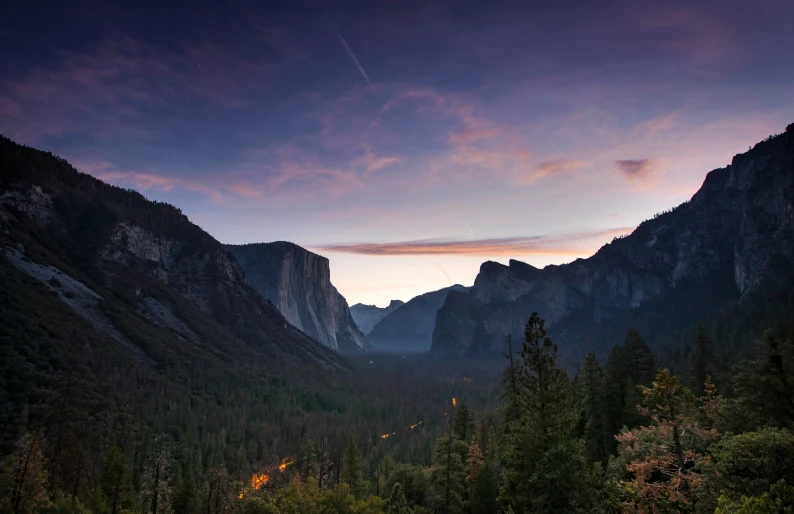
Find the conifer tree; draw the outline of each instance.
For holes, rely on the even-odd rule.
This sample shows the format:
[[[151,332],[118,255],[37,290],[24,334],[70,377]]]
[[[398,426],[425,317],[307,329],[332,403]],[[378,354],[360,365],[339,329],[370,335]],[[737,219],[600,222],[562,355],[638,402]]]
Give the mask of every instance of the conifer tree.
[[[583,506],[591,503],[595,485],[593,469],[585,457],[583,445],[569,438],[576,416],[572,398],[571,385],[565,372],[556,366],[557,348],[547,336],[543,320],[534,312],[526,325],[525,338],[517,371],[519,386],[519,401],[522,408],[522,416],[518,423],[512,423],[503,451],[504,471],[500,497],[505,506],[515,512],[568,512],[576,505]]]
[[[783,341],[775,331],[767,330],[757,344],[757,359],[743,361],[738,367],[732,379],[736,398],[729,411],[736,427],[756,429],[762,426],[789,427],[794,426],[794,344],[790,341]]]
[[[316,449],[313,441],[308,440],[304,446],[303,453],[304,455],[301,464],[301,476],[304,481],[310,476],[317,477],[319,469]]]
[[[612,446],[610,442],[612,438],[605,415],[604,390],[603,392],[604,380],[603,371],[596,358],[592,352],[588,352],[583,365],[575,380],[575,389],[580,416],[579,427],[578,429],[585,442],[588,453],[594,461],[606,463]]]
[[[506,400],[501,415],[503,422],[502,427],[504,433],[509,433],[511,423],[516,422],[521,418],[521,407],[519,403],[519,390],[517,374],[517,364],[513,349],[512,338],[510,334],[506,336],[507,350],[503,355],[508,362],[508,366],[504,370],[502,376],[502,397]]]
[[[610,455],[616,451],[616,442],[612,437],[625,427],[630,429],[648,421],[638,411],[637,406],[643,401],[640,386],[650,386],[653,382],[657,366],[656,361],[650,349],[636,330],[632,328],[627,333],[623,346],[616,346],[610,354],[605,367],[603,394],[606,432],[605,445]]]
[[[362,464],[357,445],[355,440],[352,434],[350,434],[343,456],[342,469],[342,479],[349,487],[353,495],[358,499],[363,495],[364,489],[362,470]]]
[[[700,325],[698,325],[693,345],[688,358],[684,375],[685,381],[688,387],[697,395],[703,394],[703,386],[708,376],[714,376],[715,372],[715,359],[713,343],[705,329]]]
[[[473,499],[477,492],[476,488],[478,484],[479,475],[480,471],[484,464],[484,459],[477,440],[476,436],[473,436],[469,445],[469,449],[467,458],[466,475],[466,488],[464,496],[464,505],[468,511],[474,500]]]
[[[434,452],[432,479],[434,494],[434,502],[441,513],[454,513],[460,511],[465,487],[465,464],[460,455],[466,451],[466,444],[450,434],[446,434],[438,439]]]
[[[109,509],[110,514],[116,514],[121,511],[132,507],[131,495],[132,493],[132,487],[130,473],[130,466],[128,461],[119,447],[113,443],[107,453],[101,475],[100,484]]]
[[[169,442],[164,434],[159,434],[153,441],[151,450],[147,456],[144,473],[142,480],[141,494],[143,504],[149,513],[154,514],[169,512],[171,498],[170,475],[171,455]]]
[[[460,403],[456,410],[452,430],[455,437],[461,441],[468,442],[473,432],[473,417],[465,402],[460,402]]]
[[[661,370],[651,388],[643,387],[644,397],[642,411],[651,421],[650,425],[624,432],[615,437],[619,443],[619,461],[625,463],[625,469],[631,477],[621,483],[627,498],[626,507],[641,512],[680,511],[690,509],[698,497],[698,490],[703,478],[694,468],[710,460],[701,450],[718,435],[716,430],[702,425],[699,421],[694,395],[666,370]],[[711,407],[719,403],[714,388],[708,387],[709,397],[701,399],[701,403]]]
[[[333,466],[333,462],[329,457],[327,440],[324,438],[320,443],[316,451],[317,473],[316,478],[318,489],[328,488],[331,484]]]
[[[656,377],[657,367],[655,359],[650,349],[635,328],[630,328],[625,338],[622,353],[625,360],[626,369],[634,385],[650,386]]]
[[[547,335],[544,322],[536,313],[532,313],[525,330],[525,340],[520,354],[521,360],[516,371],[519,384],[519,403],[522,409],[522,420],[537,439],[538,447],[543,451],[547,450],[560,440],[567,438],[574,421],[575,414],[573,409],[571,385],[565,371],[556,367],[557,347]]]
[[[409,514],[410,512],[402,487],[401,483],[397,482],[393,486],[389,500],[387,514]]]
[[[17,514],[38,512],[51,504],[47,491],[47,478],[46,463],[42,453],[41,431],[34,434],[25,434],[16,443],[14,452],[5,459],[5,472],[9,479],[11,487],[11,494],[0,502],[1,511]]]

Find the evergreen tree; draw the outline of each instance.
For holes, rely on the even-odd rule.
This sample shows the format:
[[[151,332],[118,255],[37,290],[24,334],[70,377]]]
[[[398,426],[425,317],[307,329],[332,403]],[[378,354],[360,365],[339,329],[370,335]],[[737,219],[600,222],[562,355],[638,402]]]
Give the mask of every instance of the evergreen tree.
[[[609,430],[609,424],[605,418],[604,381],[603,371],[592,351],[587,353],[584,363],[575,380],[575,390],[579,412],[578,432],[584,439],[588,454],[592,460],[605,464],[610,453],[612,435]]]
[[[657,365],[653,354],[636,329],[630,328],[625,338],[622,353],[626,363],[626,369],[634,385],[650,386],[656,377]]]
[[[398,482],[393,486],[389,500],[387,514],[409,514],[410,510],[407,504],[405,496],[403,492],[402,485]]]
[[[130,466],[128,461],[119,446],[113,443],[107,453],[103,467],[100,481],[101,489],[106,500],[110,514],[116,514],[126,509],[130,509],[133,505],[132,494],[132,486],[130,474]]]
[[[303,453],[304,455],[301,464],[301,476],[304,481],[310,476],[315,477],[316,479],[319,469],[316,450],[313,441],[309,440],[304,446]]]
[[[492,464],[485,461],[479,469],[475,480],[468,489],[468,501],[466,511],[471,514],[490,514],[498,511],[498,498],[499,492],[497,482],[497,478]]]
[[[537,440],[538,448],[545,452],[557,442],[568,437],[575,415],[573,410],[571,385],[565,371],[556,367],[557,347],[546,334],[545,323],[536,313],[532,313],[525,330],[525,340],[520,354],[521,360],[516,371],[519,384],[519,403],[522,409],[522,421]]]
[[[766,331],[757,344],[758,358],[744,361],[737,368],[733,378],[734,389],[736,398],[728,410],[736,428],[758,428],[762,426],[789,427],[794,426],[794,344],[790,341],[784,341],[773,331]]]
[[[431,479],[433,484],[434,502],[439,512],[448,513],[460,512],[462,504],[466,472],[464,463],[460,455],[466,451],[466,444],[448,434],[439,438],[435,446],[432,475]]]
[[[620,432],[624,427],[631,429],[648,421],[638,411],[637,406],[643,401],[640,386],[650,386],[653,382],[657,366],[656,361],[650,349],[636,330],[631,328],[625,337],[623,346],[616,346],[609,355],[604,372],[603,401],[604,401],[605,445],[610,455],[615,453],[617,445],[612,436]]]
[[[623,432],[616,437],[620,445],[618,462],[624,465],[631,478],[621,481],[627,499],[627,505],[641,512],[677,512],[689,510],[697,499],[702,476],[692,469],[710,460],[703,450],[717,435],[716,430],[703,426],[699,421],[694,395],[666,370],[661,370],[651,388],[643,388],[644,398],[642,412],[652,421],[651,425]],[[715,403],[715,390],[710,385],[708,389],[710,396],[700,401],[711,408]]]
[[[38,512],[51,504],[47,492],[47,479],[46,462],[42,453],[41,431],[34,434],[25,434],[16,443],[14,452],[5,459],[5,472],[11,487],[11,494],[0,502],[1,511],[17,514]]]
[[[778,482],[794,483],[794,434],[786,429],[768,427],[758,431],[726,436],[708,449],[714,460],[707,462],[703,470],[705,496],[708,498],[703,510],[713,510],[719,496],[738,501],[742,497],[758,497],[768,491],[771,486]]]
[[[347,445],[344,451],[342,466],[342,481],[347,484],[355,498],[360,498],[364,492],[364,487],[362,471],[362,464],[357,445],[352,433],[348,439]]]
[[[521,407],[519,403],[519,389],[517,373],[517,362],[514,354],[511,335],[507,335],[506,339],[507,345],[507,351],[502,355],[508,360],[508,365],[504,370],[502,376],[502,398],[505,399],[504,406],[501,414],[503,433],[509,433],[511,423],[516,422],[521,418]]]
[[[171,498],[170,475],[171,455],[169,442],[164,434],[159,434],[153,441],[151,450],[147,456],[141,489],[142,502],[148,513],[157,514],[169,512]]]
[[[516,369],[519,386],[519,400],[522,410],[520,421],[512,423],[503,451],[504,471],[500,497],[505,506],[515,512],[570,512],[591,502],[595,485],[593,478],[594,471],[584,455],[583,445],[569,439],[576,415],[572,399],[571,385],[565,372],[556,366],[557,348],[547,336],[543,320],[534,312],[526,326],[520,362]]]
[[[333,462],[329,457],[327,440],[324,438],[320,443],[316,451],[317,474],[316,478],[318,489],[328,488],[331,484],[333,466]]]
[[[700,325],[698,325],[693,345],[688,358],[684,374],[686,385],[697,395],[703,394],[703,386],[707,377],[715,375],[715,359],[713,343],[705,329]]]
[[[453,434],[459,440],[466,442],[471,438],[473,431],[474,423],[472,414],[464,402],[460,402],[460,405],[457,407],[452,428]]]
[[[473,496],[477,493],[476,488],[478,484],[479,473],[484,464],[484,459],[475,435],[469,445],[469,449],[467,458],[466,475],[466,488],[464,496],[464,507],[469,511],[473,500]]]

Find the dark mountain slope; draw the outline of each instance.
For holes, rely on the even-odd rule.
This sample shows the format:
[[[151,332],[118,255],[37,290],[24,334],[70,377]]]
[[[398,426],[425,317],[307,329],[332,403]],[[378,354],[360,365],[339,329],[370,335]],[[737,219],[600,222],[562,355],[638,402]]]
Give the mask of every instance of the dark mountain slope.
[[[242,245],[226,245],[226,249],[232,254],[244,271],[248,282],[263,298],[272,302],[290,323],[329,348],[347,353],[366,351],[370,349],[369,343],[354,322],[346,300],[331,283],[329,260],[290,242],[274,242]]]
[[[587,349],[595,349],[602,357],[633,324],[660,350],[671,349],[686,339],[696,323],[710,320],[714,323],[742,298],[772,281],[783,280],[794,261],[794,124],[785,133],[770,138],[734,158],[730,166],[710,172],[699,191],[687,202],[640,225],[633,233],[604,246],[593,257],[529,272],[512,264],[508,268],[495,263],[484,263],[470,294],[450,294],[438,317],[433,338],[434,354],[474,354],[504,351],[506,334],[521,335],[523,326],[532,311],[540,312],[570,363]]]
[[[265,363],[288,362],[337,368],[345,365],[337,356],[285,323],[283,316],[248,286],[241,269],[220,243],[192,223],[176,207],[147,200],[138,193],[111,186],[73,169],[66,161],[45,153],[18,145],[4,138],[0,143],[2,174],[0,181],[0,208],[5,246],[12,245],[38,264],[55,266],[104,297],[106,292],[132,310],[151,310],[150,296],[158,299],[163,308],[172,310],[185,303],[228,332],[215,340],[202,342],[211,346],[234,345],[226,350],[232,355],[243,348],[257,352]],[[198,321],[181,320],[193,330]]]

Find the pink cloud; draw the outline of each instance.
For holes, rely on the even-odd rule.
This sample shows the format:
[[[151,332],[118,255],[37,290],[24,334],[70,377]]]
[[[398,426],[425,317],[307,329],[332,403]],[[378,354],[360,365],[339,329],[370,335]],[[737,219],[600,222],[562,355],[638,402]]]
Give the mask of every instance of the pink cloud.
[[[632,231],[635,227],[621,227],[611,229],[556,236],[541,236],[498,238],[474,240],[432,239],[386,243],[343,243],[315,246],[318,250],[332,252],[380,256],[437,255],[457,255],[485,257],[490,256],[547,255],[582,255],[595,250],[600,245],[612,238]]]
[[[171,177],[149,173],[114,170],[112,163],[102,162],[78,164],[76,167],[81,171],[88,173],[108,183],[124,185],[131,185],[140,191],[146,191],[152,189],[168,192],[178,187],[206,195],[214,202],[223,203],[223,195],[217,190],[198,181],[176,177]]]
[[[247,61],[213,43],[182,46],[179,50],[168,52],[128,37],[122,36],[100,42],[92,50],[80,52],[61,51],[59,63],[45,67],[31,67],[23,74],[0,80],[0,98],[4,99],[0,109],[0,125],[13,127],[12,137],[26,143],[35,144],[45,136],[62,134],[65,126],[72,132],[81,132],[103,139],[116,135],[155,138],[153,131],[134,126],[142,105],[147,109],[169,107],[188,98],[196,98],[228,108],[238,108],[245,105],[248,92],[263,87],[270,72],[266,64]]]

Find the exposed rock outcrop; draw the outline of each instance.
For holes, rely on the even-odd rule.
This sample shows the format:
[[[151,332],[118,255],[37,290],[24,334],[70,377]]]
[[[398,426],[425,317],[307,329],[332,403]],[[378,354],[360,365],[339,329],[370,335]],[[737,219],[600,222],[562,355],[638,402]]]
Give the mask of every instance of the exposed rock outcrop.
[[[354,321],[346,300],[331,283],[328,259],[289,242],[274,242],[243,245],[227,245],[226,249],[237,261],[244,271],[248,282],[262,297],[272,302],[291,324],[328,347],[341,352],[355,352],[368,351],[371,346]]]
[[[336,370],[349,368],[348,362],[290,325],[272,304],[265,301],[247,283],[242,269],[220,243],[189,220],[179,209],[167,204],[149,201],[138,193],[110,185],[76,170],[65,161],[50,154],[22,146],[0,136],[0,234],[6,243],[24,249],[26,257],[42,269],[58,269],[76,284],[82,284],[98,296],[82,304],[96,319],[88,318],[97,330],[124,342],[116,331],[131,339],[129,328],[106,326],[112,317],[133,316],[155,326],[152,333],[176,335],[203,355],[223,358],[226,362],[265,365],[271,370],[293,372],[305,365]],[[67,297],[64,301],[71,306],[75,302]]]
[[[420,295],[408,301],[383,318],[368,335],[374,349],[384,351],[411,352],[425,352],[430,350],[437,311],[444,303],[446,296],[455,292],[464,292],[469,289],[461,285],[454,285],[450,287]]]
[[[380,321],[386,316],[405,303],[400,300],[392,300],[387,307],[381,308],[374,305],[356,304],[350,307],[351,314],[357,326],[365,335],[369,334]]]
[[[794,264],[794,124],[784,133],[766,140],[744,154],[737,155],[728,167],[709,172],[700,190],[687,202],[642,224],[631,234],[606,245],[591,257],[560,266],[547,266],[542,271],[512,260],[509,266],[491,262],[484,263],[470,293],[450,293],[438,314],[433,337],[433,354],[476,354],[503,351],[506,334],[521,339],[524,324],[532,311],[540,313],[562,351],[591,348],[602,354],[616,341],[600,340],[596,334],[641,325],[653,330],[652,338],[661,341],[674,335],[669,329],[695,323],[737,301]]]

